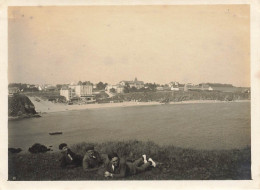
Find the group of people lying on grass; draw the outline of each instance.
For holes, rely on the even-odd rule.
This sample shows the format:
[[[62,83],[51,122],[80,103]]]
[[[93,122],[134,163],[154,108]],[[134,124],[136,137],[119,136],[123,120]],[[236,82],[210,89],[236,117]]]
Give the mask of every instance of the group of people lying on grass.
[[[60,163],[62,168],[67,168],[82,167],[86,171],[95,171],[101,169],[99,168],[104,168],[104,173],[102,174],[106,177],[118,178],[122,178],[130,175],[134,175],[145,171],[151,167],[156,167],[156,163],[150,157],[147,161],[146,155],[143,155],[138,159],[132,162],[127,161],[123,158],[119,158],[118,154],[114,152],[108,154],[106,158],[102,158],[98,152],[94,150],[94,146],[89,145],[85,148],[86,152],[84,156],[79,155],[72,152],[66,143],[59,144],[59,148],[62,152],[61,163]]]

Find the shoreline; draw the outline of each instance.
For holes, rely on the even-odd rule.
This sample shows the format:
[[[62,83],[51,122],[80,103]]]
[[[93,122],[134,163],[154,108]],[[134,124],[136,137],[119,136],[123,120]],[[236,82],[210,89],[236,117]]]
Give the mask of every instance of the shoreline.
[[[26,114],[19,116],[8,116],[8,121],[13,121],[25,119],[30,118],[36,118],[41,117],[41,115],[37,113],[36,114],[32,114],[24,115]]]
[[[39,102],[35,100],[35,97],[29,97],[30,101],[31,100],[35,107],[36,112],[39,114],[43,114],[56,112],[71,111],[81,110],[94,109],[110,108],[121,107],[144,106],[163,105],[165,105],[165,103],[155,102],[127,102],[113,103],[93,104],[74,105],[70,105],[59,103],[54,103],[44,100],[40,99],[42,100]],[[250,102],[250,100],[244,100],[228,101],[208,100],[189,100],[191,101],[174,102],[170,102],[166,104],[174,105],[187,104],[208,103],[227,103],[246,102]]]

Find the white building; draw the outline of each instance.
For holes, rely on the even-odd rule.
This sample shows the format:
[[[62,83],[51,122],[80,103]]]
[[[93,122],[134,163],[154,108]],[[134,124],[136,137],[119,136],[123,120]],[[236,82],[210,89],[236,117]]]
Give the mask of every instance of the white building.
[[[172,90],[170,91],[179,91],[180,90],[179,87],[173,87],[173,85],[170,89]]]
[[[170,81],[169,86],[172,91],[179,91],[180,90],[179,85],[179,83],[177,82],[171,82]]]
[[[144,82],[142,81],[138,81],[136,77],[135,80],[131,81],[127,81],[123,80],[125,81],[121,81],[118,83],[122,86],[126,86],[128,84],[130,88],[134,87],[138,89],[143,88],[144,88]]]
[[[105,90],[109,92],[113,87],[116,91],[118,87],[118,85],[114,85],[108,84],[105,88]]]
[[[195,85],[191,83],[187,83],[186,85],[185,83],[184,89],[185,91],[192,90],[197,90],[208,91],[212,91],[213,89],[212,87],[207,84],[203,84]]]
[[[67,87],[62,87],[60,91],[60,95],[65,97],[66,99],[66,101],[68,101],[72,99],[72,98],[76,96],[75,90],[71,88]]]
[[[171,86],[178,86],[179,84],[179,82],[171,82],[168,84],[171,88]]]
[[[60,91],[60,96],[64,96],[66,98],[66,102],[67,101],[71,99],[70,93],[70,90],[68,89],[61,88]]]
[[[76,85],[75,90],[76,95],[80,97],[89,96],[87,95],[92,95],[92,89],[93,89],[92,85]]]
[[[43,87],[39,85],[38,88],[39,91],[42,91],[43,89]]]
[[[67,101],[68,101],[75,97],[82,98],[86,98],[88,100],[93,100],[92,85],[70,85],[67,87],[62,87],[60,91],[60,95],[65,97]]]
[[[200,84],[201,88],[201,90],[213,91],[212,90],[214,89],[212,87],[207,84]]]
[[[155,88],[157,89],[155,90],[162,91],[165,89],[163,87],[159,86]]]
[[[110,85],[110,84],[106,86],[105,90],[109,92],[110,92],[111,89],[115,89],[116,93],[124,93],[124,86],[123,86],[120,84],[114,85]]]
[[[118,93],[124,93],[124,86],[118,85],[116,91]]]

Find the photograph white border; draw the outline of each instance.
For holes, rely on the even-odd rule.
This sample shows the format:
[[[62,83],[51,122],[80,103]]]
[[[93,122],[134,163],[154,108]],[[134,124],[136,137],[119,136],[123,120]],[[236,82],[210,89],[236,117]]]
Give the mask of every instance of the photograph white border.
[[[209,0],[138,0],[110,0],[104,1],[76,0],[17,0],[7,0],[5,1],[0,1],[0,82],[0,87],[1,91],[0,96],[0,151],[1,158],[0,167],[0,189],[75,189],[156,189],[171,189],[175,188],[180,189],[207,189],[211,188],[218,189],[260,189],[260,148],[260,140],[259,142],[260,134],[260,53],[260,16],[260,0],[217,0],[213,1]],[[171,180],[167,181],[72,181],[34,181],[30,182],[14,181],[7,181],[8,177],[8,112],[7,114],[8,106],[8,40],[8,32],[7,28],[8,24],[7,12],[8,6],[75,6],[98,5],[128,5],[132,6],[137,5],[217,5],[220,4],[250,4],[250,20],[251,66],[251,128],[252,172],[252,180],[214,180],[206,181],[197,180],[191,181],[187,180],[175,181]]]

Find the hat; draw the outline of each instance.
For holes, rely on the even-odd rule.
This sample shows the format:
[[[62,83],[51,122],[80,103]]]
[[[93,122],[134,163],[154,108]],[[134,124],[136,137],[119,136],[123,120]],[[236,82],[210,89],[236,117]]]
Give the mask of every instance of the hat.
[[[86,152],[90,150],[94,150],[94,146],[92,145],[87,145],[85,149],[86,151]]]
[[[114,152],[112,152],[108,154],[109,161],[110,160],[112,160],[112,158],[117,157],[119,158],[118,154]]]

